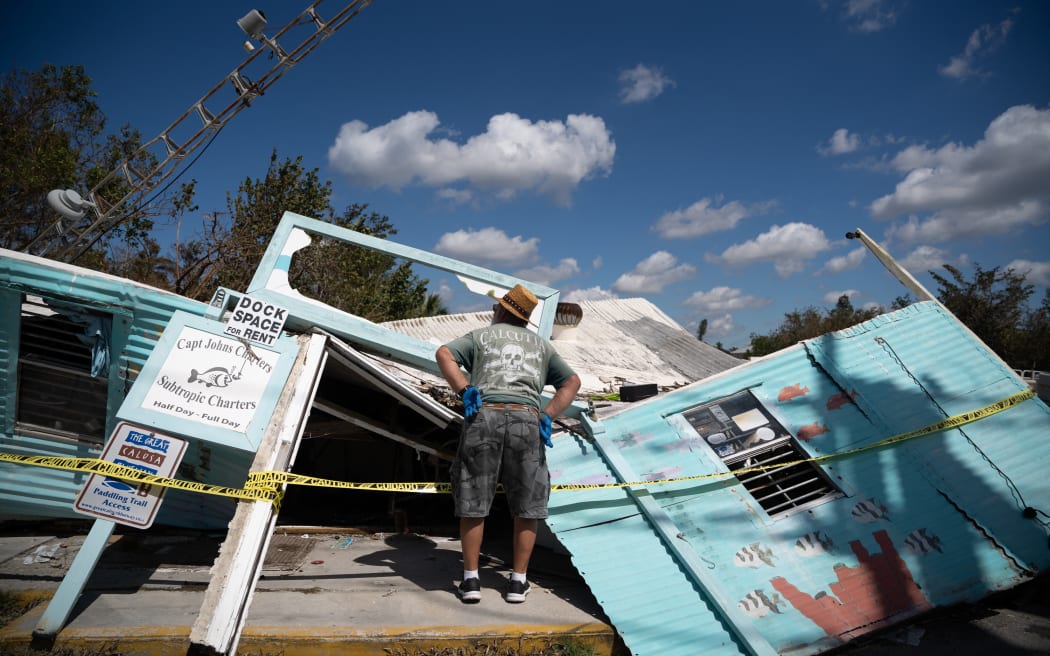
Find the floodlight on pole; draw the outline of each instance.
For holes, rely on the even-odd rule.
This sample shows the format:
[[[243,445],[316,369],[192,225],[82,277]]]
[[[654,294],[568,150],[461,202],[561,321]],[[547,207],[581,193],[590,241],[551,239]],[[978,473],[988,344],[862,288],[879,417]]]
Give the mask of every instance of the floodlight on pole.
[[[273,54],[276,61],[260,76],[249,78],[245,72],[264,52],[253,47],[244,61],[193,104],[157,136],[143,144],[105,176],[83,197],[77,191],[57,189],[48,193],[48,202],[66,222],[57,221],[52,229],[42,230],[18,250],[66,262],[74,262],[87,251],[107,232],[144,210],[196,160],[187,160],[189,155],[209,144],[230,119],[260,96],[278,79],[367,6],[373,0],[351,0],[327,20],[320,18],[317,9],[324,0],[316,0],[271,37],[262,33],[267,24],[262,12],[253,10],[237,21],[238,26],[252,39],[262,42]],[[312,26],[305,37],[286,51],[277,43],[278,38],[288,43],[294,37],[292,29],[301,30],[300,26]],[[149,154],[157,156],[155,165],[139,171],[135,163]],[[225,103],[218,111],[207,108],[214,103]]]
[[[262,32],[267,23],[264,14],[258,10],[252,9],[243,17],[237,20],[237,24],[251,39],[264,40]],[[242,44],[245,51],[250,53],[256,49],[250,39]]]
[[[96,209],[96,204],[81,197],[79,193],[73,190],[68,189],[64,190],[56,189],[51,191],[47,195],[47,201],[54,210],[64,217],[73,220],[83,218],[88,209]]]

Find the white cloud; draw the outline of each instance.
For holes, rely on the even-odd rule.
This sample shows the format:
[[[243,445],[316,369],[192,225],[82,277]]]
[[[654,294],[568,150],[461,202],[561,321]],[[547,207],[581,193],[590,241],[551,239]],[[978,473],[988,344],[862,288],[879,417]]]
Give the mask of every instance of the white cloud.
[[[839,273],[857,268],[863,261],[866,256],[867,249],[862,246],[851,251],[844,256],[837,256],[828,260],[821,269],[820,272],[833,273]]]
[[[855,133],[850,133],[848,129],[844,128],[840,128],[835,131],[827,144],[818,148],[818,152],[825,155],[840,155],[853,152],[857,150],[861,147],[861,137]]]
[[[780,226],[774,225],[768,231],[749,241],[731,246],[719,256],[709,255],[705,256],[708,261],[732,265],[746,265],[761,262],[772,261],[779,276],[785,278],[802,270],[808,260],[831,246],[822,230],[809,224],[795,222]]]
[[[897,258],[897,262],[914,276],[922,273],[941,270],[944,264],[950,264],[957,267],[967,266],[969,262],[968,256],[964,254],[954,258],[946,250],[928,245],[921,245],[912,250],[909,254],[902,258]]]
[[[603,267],[604,262],[603,257],[599,255],[594,258],[592,262],[592,268],[597,270]]]
[[[537,257],[539,238],[524,239],[520,236],[509,237],[501,230],[489,227],[478,230],[460,230],[442,235],[433,250],[437,253],[469,262],[498,263],[502,266],[511,266],[522,265],[532,261]]]
[[[844,18],[850,28],[861,32],[870,33],[877,32],[892,26],[897,20],[897,11],[892,0],[846,0],[844,11]]]
[[[951,58],[948,64],[939,68],[939,72],[944,76],[959,79],[964,79],[979,75],[983,75],[983,71],[976,67],[976,62],[990,53],[1004,43],[1013,23],[1012,19],[1008,18],[997,25],[985,24],[977,28],[970,36],[962,53]]]
[[[633,68],[620,71],[619,80],[621,86],[619,95],[622,103],[637,103],[651,100],[662,94],[666,88],[676,86],[673,80],[665,76],[659,68],[639,64]]]
[[[1050,110],[1024,105],[1012,107],[992,121],[981,140],[971,147],[953,143],[934,150],[921,146],[912,146],[901,151],[894,159],[894,168],[906,174],[893,193],[880,197],[871,204],[871,213],[878,218],[889,218],[908,213],[933,212],[928,218],[910,217],[908,224],[896,230],[896,236],[907,241],[942,241],[956,237],[996,233],[1016,227],[1040,223],[1050,214],[1047,201],[1050,197]]]
[[[887,231],[888,235],[904,243],[933,242],[942,242],[963,238],[999,233],[1033,224],[1041,223],[1047,216],[1048,208],[1045,203],[1027,199],[1014,206],[987,209],[977,208],[945,209],[922,221],[912,215],[904,223],[891,228]]]
[[[666,238],[691,238],[714,232],[729,230],[735,227],[739,221],[749,216],[766,213],[776,204],[773,200],[747,206],[737,201],[732,201],[719,207],[712,207],[712,199],[705,197],[683,210],[672,211],[661,216],[653,227],[660,236]]]
[[[763,307],[772,303],[772,299],[746,295],[739,289],[725,286],[717,286],[708,291],[696,291],[682,303],[703,312],[721,312]]]
[[[850,289],[839,291],[830,291],[825,294],[822,299],[824,302],[832,305],[836,304],[841,296],[847,296],[850,300],[861,293],[858,290]]]
[[[679,264],[673,255],[665,251],[657,251],[638,263],[633,270],[620,276],[612,285],[612,289],[618,293],[634,295],[653,293],[660,293],[666,285],[692,277],[696,271],[695,267],[689,264]]]
[[[1017,259],[1006,265],[1003,269],[1013,269],[1016,274],[1024,275],[1027,282],[1038,285],[1046,286],[1050,286],[1050,261],[1038,262],[1022,259]]]
[[[450,303],[453,299],[454,293],[448,282],[443,280],[439,283],[436,291],[432,291],[431,293],[436,294],[441,301],[446,304]]]
[[[574,290],[567,293],[562,299],[566,302],[572,302],[596,300],[602,300],[618,298],[616,294],[610,291],[602,289],[599,285],[591,288]]]
[[[576,260],[572,258],[564,258],[556,266],[540,265],[518,271],[514,274],[517,277],[533,282],[552,287],[555,282],[577,274],[581,272]]]
[[[707,333],[706,337],[719,337],[726,336],[734,332],[736,328],[734,324],[732,315],[727,313],[721,316],[709,320]]]
[[[472,191],[468,189],[443,188],[436,191],[436,195],[440,198],[447,200],[457,205],[465,205],[474,203],[474,195]]]
[[[530,121],[512,113],[498,114],[489,120],[486,131],[460,144],[444,138],[430,138],[441,124],[436,113],[417,110],[373,129],[357,119],[344,124],[328,153],[329,164],[355,184],[376,187],[386,186],[396,190],[413,183],[440,188],[447,198],[455,184],[492,193],[497,198],[508,199],[527,191],[545,195],[562,205],[570,204],[571,194],[582,181],[611,172],[616,147],[602,118],[588,115],[569,115],[565,121]]]

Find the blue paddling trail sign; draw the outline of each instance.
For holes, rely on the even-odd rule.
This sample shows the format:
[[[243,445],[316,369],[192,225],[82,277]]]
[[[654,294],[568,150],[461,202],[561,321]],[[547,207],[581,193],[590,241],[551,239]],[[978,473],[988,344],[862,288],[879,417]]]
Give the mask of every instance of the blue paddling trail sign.
[[[74,503],[74,510],[79,513],[110,520],[125,525],[143,529],[151,526],[167,488],[146,483],[131,483],[100,474],[91,474]],[[183,439],[162,434],[121,421],[114,430],[100,459],[163,477],[172,477],[182,460],[187,444]]]

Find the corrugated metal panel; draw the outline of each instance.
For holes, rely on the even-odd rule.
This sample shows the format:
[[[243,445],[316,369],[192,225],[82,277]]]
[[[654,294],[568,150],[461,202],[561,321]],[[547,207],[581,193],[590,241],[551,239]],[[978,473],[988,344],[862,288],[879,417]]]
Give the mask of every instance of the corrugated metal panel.
[[[648,488],[635,500],[622,489],[555,492],[552,497],[549,523],[634,655],[676,653],[734,654],[747,651],[814,654],[935,607],[970,601],[1018,583],[1030,572],[1050,567],[1046,528],[1021,514],[1026,503],[1042,509],[1050,494],[1045,465],[1050,459],[1050,409],[1035,398],[963,427],[821,463],[821,468],[845,495],[787,516],[771,517],[734,478],[696,478],[722,470],[719,457],[679,413],[747,388],[812,456],[860,448],[956,414],[975,410],[1026,388],[1007,367],[935,303],[923,303],[792,348],[632,406],[604,421],[595,446],[578,437],[566,438],[548,453],[554,483],[596,483],[620,481],[608,459],[618,459],[641,480],[695,478]],[[645,499],[655,500],[668,522],[659,527],[646,518]],[[699,577],[673,547],[700,566]],[[722,612],[704,611],[722,604]]]
[[[740,360],[698,340],[648,301],[640,298],[577,302],[584,313],[577,327],[560,330],[556,327],[552,342],[559,353],[580,375],[584,394],[616,391],[622,382],[653,383],[663,387],[681,386],[741,364]],[[382,324],[392,330],[433,343],[437,347],[471,330],[490,324],[492,312],[479,312],[391,322]]]
[[[20,303],[21,295],[26,294],[77,304],[113,316],[113,344],[124,344],[119,353],[111,353],[112,371],[106,435],[113,429],[113,418],[127,390],[137,376],[172,314],[178,309],[202,316],[207,305],[171,293],[113,276],[12,251],[0,250],[0,288],[8,301]],[[84,475],[56,470],[0,463],[0,505],[5,516],[34,517],[80,517],[70,508],[83,481]],[[47,456],[98,457],[99,446],[69,440],[27,435],[5,430],[0,437],[0,450],[10,453]],[[194,526],[226,514],[221,500],[195,498],[181,503],[179,496],[204,497],[204,495],[170,494],[161,512],[181,518],[178,508],[185,505],[185,521]],[[0,330],[0,344],[5,346],[18,335],[17,311],[13,317],[7,316]],[[15,408],[6,405],[14,400],[14,390],[6,389],[2,411],[6,421],[11,422]],[[215,470],[226,467],[223,453],[208,454]],[[5,349],[1,354],[11,368],[17,361],[17,354]],[[13,384],[13,368],[7,372],[6,383]]]

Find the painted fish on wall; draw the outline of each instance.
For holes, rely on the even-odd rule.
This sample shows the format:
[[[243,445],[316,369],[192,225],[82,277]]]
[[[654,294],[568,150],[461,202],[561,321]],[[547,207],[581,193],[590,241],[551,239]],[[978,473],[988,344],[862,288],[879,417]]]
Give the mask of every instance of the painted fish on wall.
[[[833,547],[833,542],[832,538],[822,531],[814,531],[801,536],[795,543],[795,550],[798,555],[805,558],[815,557],[827,552]]]
[[[756,618],[764,617],[772,612],[778,614],[782,612],[779,607],[786,604],[778,593],[774,593],[771,598],[762,590],[756,589],[746,595],[743,599],[738,602],[738,606],[746,615]]]
[[[774,556],[772,550],[759,543],[753,543],[742,548],[734,554],[733,563],[739,567],[759,568],[764,564],[771,567],[775,567],[773,560]]]
[[[927,534],[927,528],[920,528],[908,534],[905,539],[903,545],[905,551],[915,555],[925,555],[933,551],[943,553],[941,546],[942,541],[936,534]]]
[[[826,406],[827,410],[836,410],[848,404],[852,403],[858,394],[854,388],[849,394],[843,393],[834,394],[827,399]]]
[[[790,401],[795,398],[806,395],[810,391],[808,387],[802,387],[800,382],[796,384],[782,388],[778,394],[777,401],[782,403]]]
[[[829,432],[829,427],[825,424],[822,425],[818,420],[810,424],[801,427],[797,430],[796,435],[799,439],[807,442],[819,435]]]
[[[890,521],[887,508],[873,498],[869,498],[856,504],[850,513],[853,519],[861,523],[871,523],[883,519]]]

